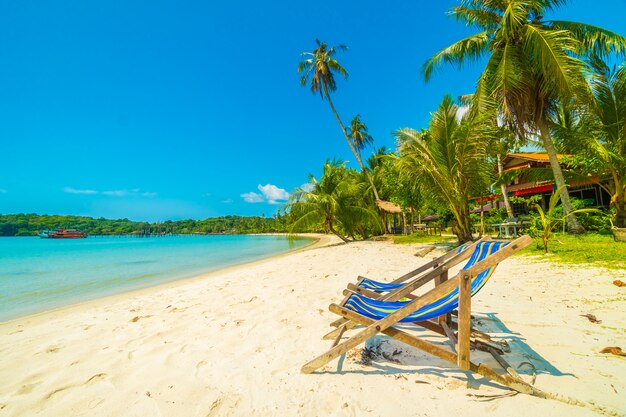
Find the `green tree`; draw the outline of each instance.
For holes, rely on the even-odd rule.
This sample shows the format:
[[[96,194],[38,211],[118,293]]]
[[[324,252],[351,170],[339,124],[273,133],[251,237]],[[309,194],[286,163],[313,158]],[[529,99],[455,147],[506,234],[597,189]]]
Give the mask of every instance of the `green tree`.
[[[330,93],[336,91],[337,87],[335,77],[335,73],[347,78],[348,74],[345,68],[339,63],[335,57],[337,50],[347,50],[346,45],[340,45],[329,48],[326,42],[322,42],[316,39],[317,47],[311,52],[305,52],[301,55],[306,58],[300,62],[298,66],[298,72],[303,74],[300,81],[302,86],[306,86],[308,81],[313,94],[319,93],[322,99],[326,98],[339,124],[347,143],[355,157],[362,171],[367,174],[359,153],[355,147],[333,103]],[[372,189],[376,199],[379,199],[377,190],[368,175]]]
[[[522,138],[538,134],[549,157],[556,185],[561,192],[562,203],[567,216],[568,228],[571,233],[585,232],[574,215],[548,122],[549,115],[554,112],[559,101],[586,94],[584,75],[586,67],[581,57],[594,53],[604,55],[614,52],[622,54],[626,51],[626,38],[599,27],[576,22],[556,21],[547,21],[542,18],[545,14],[565,4],[566,0],[465,0],[451,10],[451,15],[469,26],[478,28],[480,32],[460,40],[437,53],[425,63],[422,69],[426,80],[430,78],[434,70],[443,63],[462,64],[487,56],[487,63],[478,81],[473,103],[475,113],[496,109],[503,114],[510,127]]]
[[[535,203],[534,206],[538,213],[538,217],[535,218],[535,227],[541,231],[540,237],[542,241],[544,249],[544,255],[548,254],[548,243],[555,228],[564,221],[564,218],[558,215],[557,212],[556,207],[560,198],[560,190],[557,189],[553,191],[550,197],[547,211],[544,211],[540,205]],[[599,212],[599,210],[593,209],[580,209],[572,211],[573,213],[586,212]]]
[[[364,149],[372,144],[373,144],[373,137],[369,134],[367,126],[360,120],[360,115],[355,115],[352,120],[349,127],[347,129],[348,135],[352,142],[354,149],[358,152],[359,156],[362,160],[361,154]]]
[[[399,171],[408,181],[421,183],[421,188],[426,194],[425,199],[430,198],[448,206],[454,215],[455,223],[453,230],[461,243],[472,239],[470,219],[470,198],[485,191],[490,171],[486,158],[486,149],[488,141],[484,140],[487,132],[480,129],[486,124],[476,115],[473,119],[468,115],[459,120],[458,115],[459,108],[454,103],[451,97],[447,95],[431,117],[428,129],[421,131],[407,128],[401,129],[395,133],[399,146],[399,156],[396,163]]]
[[[615,225],[621,228],[626,227],[626,67],[612,68],[599,58],[590,60],[590,67],[594,70],[589,79],[592,94],[590,102],[582,105],[578,103],[570,103],[561,106],[554,118],[554,130],[556,139],[568,150],[577,155],[567,161],[580,173],[592,175],[601,180],[609,179],[598,183],[611,195],[611,206],[616,210]]]
[[[291,232],[312,227],[321,227],[324,231],[333,233],[339,237],[345,242],[350,242],[346,236],[353,236],[359,231],[363,237],[366,227],[380,229],[380,224],[377,214],[372,205],[367,204],[364,200],[364,194],[367,184],[358,180],[358,173],[345,168],[344,164],[337,161],[326,161],[321,178],[317,180],[313,175],[309,175],[310,189],[297,188],[291,195],[289,207],[294,219],[290,228]]]

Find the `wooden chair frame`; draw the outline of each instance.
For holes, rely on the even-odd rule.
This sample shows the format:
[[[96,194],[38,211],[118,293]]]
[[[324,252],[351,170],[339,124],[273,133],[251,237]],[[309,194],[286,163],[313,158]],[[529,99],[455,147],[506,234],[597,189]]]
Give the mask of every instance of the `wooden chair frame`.
[[[362,281],[367,278],[360,276],[358,278],[357,284],[348,284],[348,290],[364,295],[370,298],[377,299],[384,301],[396,301],[404,298],[415,299],[414,291],[432,281],[434,281],[437,286],[448,279],[448,271],[458,264],[467,259],[471,256],[475,248],[480,242],[491,241],[491,237],[484,237],[470,245],[464,251],[459,253],[454,250],[450,251],[445,254],[394,280],[390,283],[401,283],[411,279],[409,282],[393,291],[385,293],[381,293],[366,289],[359,286]],[[334,339],[337,343],[345,331],[355,326],[356,324],[349,324],[347,319],[341,318],[331,323],[331,326],[338,328],[323,336],[324,340]],[[440,323],[445,321],[447,325],[451,325],[450,314],[439,319]],[[344,306],[351,294],[350,292],[341,302],[340,306]]]
[[[379,320],[374,320],[346,308],[341,305],[333,304],[329,306],[330,311],[339,315],[346,320],[341,326],[347,329],[347,324],[366,326],[355,335],[340,343],[338,337],[330,350],[307,363],[301,369],[303,373],[311,373],[379,333],[383,334],[457,365],[460,369],[472,371],[519,392],[546,398],[546,394],[522,380],[514,370],[502,357],[495,346],[487,346],[486,349],[502,367],[506,373],[500,374],[484,364],[476,364],[470,361],[470,349],[472,333],[471,326],[471,286],[472,278],[532,243],[530,236],[522,236],[469,268],[461,270],[452,278],[440,281],[433,289],[420,296],[414,298],[402,307]],[[402,319],[453,290],[457,286],[459,290],[458,325],[457,335],[442,321],[435,322],[429,321],[415,323],[430,330],[449,337],[453,349],[448,350],[394,327]],[[399,299],[416,288],[417,282],[413,282],[394,292],[394,296],[385,298],[387,300]],[[425,276],[433,280],[432,274],[441,274],[445,271],[436,268]],[[358,293],[368,296],[376,294],[362,288]],[[348,296],[358,291],[350,288],[345,291]],[[458,255],[467,253],[466,258],[470,256],[467,250]]]

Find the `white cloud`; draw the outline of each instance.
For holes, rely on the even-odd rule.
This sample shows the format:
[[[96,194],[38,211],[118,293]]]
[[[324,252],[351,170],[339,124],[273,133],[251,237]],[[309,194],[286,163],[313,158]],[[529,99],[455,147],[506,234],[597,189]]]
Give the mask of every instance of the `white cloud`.
[[[250,203],[259,203],[264,201],[263,196],[260,194],[253,192],[248,192],[250,193],[245,193],[240,195],[244,200],[245,202]]]
[[[128,190],[113,190],[109,191],[103,191],[102,194],[108,196],[113,196],[120,197],[128,195]]]
[[[279,188],[276,186],[271,184],[267,184],[263,186],[259,184],[258,188],[261,192],[268,203],[273,204],[279,204],[289,199],[289,193],[285,189]]]
[[[456,116],[457,121],[461,121],[466,114],[468,113],[469,109],[469,105],[466,105],[458,107],[457,111]]]
[[[313,183],[305,183],[300,186],[301,189],[307,192],[309,192],[313,190],[315,186]]]
[[[153,192],[142,192],[139,188],[116,190],[109,190],[100,192],[100,191],[88,189],[76,189],[72,187],[64,187],[63,190],[64,192],[73,194],[94,195],[98,194],[108,196],[118,197],[131,196],[154,197],[158,195],[157,193]]]
[[[289,193],[285,189],[279,188],[277,186],[270,184],[263,185],[259,184],[257,188],[261,193],[261,194],[254,192],[245,193],[240,195],[246,203],[260,203],[265,202],[271,204],[280,204],[287,201],[289,197]]]
[[[70,187],[64,187],[63,190],[64,192],[72,194],[80,194],[91,195],[98,194],[98,191],[87,189],[77,189]]]

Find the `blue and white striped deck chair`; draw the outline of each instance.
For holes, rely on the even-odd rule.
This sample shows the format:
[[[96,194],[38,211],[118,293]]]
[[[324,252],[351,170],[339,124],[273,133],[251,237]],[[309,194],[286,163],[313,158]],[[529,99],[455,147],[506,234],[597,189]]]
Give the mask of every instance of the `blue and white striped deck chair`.
[[[388,301],[370,298],[358,293],[351,293],[344,304],[345,308],[352,310],[372,319],[380,319],[408,304],[411,301]],[[398,322],[417,322],[431,319],[451,312],[458,307],[458,288],[454,288],[453,290],[403,318]],[[462,269],[468,269],[509,244],[511,242],[493,241],[485,241],[477,243],[469,259]],[[486,283],[493,273],[497,265],[496,264],[481,272],[472,279],[471,288],[471,296],[475,295]],[[396,289],[400,287],[395,286],[390,289]]]
[[[499,374],[484,364],[473,363],[470,359],[471,327],[471,299],[486,283],[492,275],[498,263],[532,243],[532,238],[526,235],[510,242],[490,241],[478,242],[468,261],[461,270],[448,279],[439,283],[431,290],[409,301],[394,301],[373,299],[348,289],[343,292],[349,297],[345,305],[331,304],[328,310],[341,316],[348,321],[342,328],[347,328],[347,323],[364,326],[358,333],[339,343],[340,334],[331,349],[302,366],[302,373],[311,373],[379,333],[383,334],[452,363],[464,370],[470,370],[520,392],[538,395],[539,391],[521,379],[515,373],[510,371],[503,358],[497,356],[497,360],[508,374]],[[449,350],[440,345],[428,341],[395,326],[401,323],[431,323],[426,328],[448,336],[453,347]],[[446,327],[426,320],[451,312],[458,307],[458,333],[442,332]],[[402,296],[402,289],[396,291],[396,296]],[[409,290],[411,284],[407,283],[404,289]],[[493,349],[488,351],[496,358]],[[361,289],[366,292],[373,293],[369,290]]]
[[[464,245],[439,257],[415,270],[389,283],[375,281],[360,276],[357,285],[349,284],[347,289],[355,293],[364,295],[363,300],[371,299],[387,301],[412,300],[417,297],[412,294],[415,290],[432,281],[437,284],[441,275],[464,260],[472,257],[478,246],[488,242],[493,242],[489,237],[485,237],[476,242]],[[332,322],[331,326],[337,328],[323,336],[323,340],[333,339],[338,340],[345,330],[354,327],[354,325],[345,326],[348,320],[342,318]],[[343,306],[350,300],[354,301],[351,293],[348,293],[339,305]]]

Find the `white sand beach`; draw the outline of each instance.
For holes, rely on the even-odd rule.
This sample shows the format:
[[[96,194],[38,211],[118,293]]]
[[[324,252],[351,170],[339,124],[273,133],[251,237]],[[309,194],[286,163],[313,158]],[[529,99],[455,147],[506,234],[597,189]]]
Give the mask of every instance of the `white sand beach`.
[[[422,259],[413,255],[419,245],[397,245],[387,242],[367,241],[313,248],[167,285],[111,297],[0,324],[0,416],[340,416],[487,416],[586,416],[603,414],[595,410],[520,394],[493,398],[511,392],[477,375],[463,372],[443,361],[382,336],[370,340],[367,345],[377,353],[368,365],[361,363],[363,345],[311,375],[300,374],[301,365],[330,348],[330,342],[320,339],[336,316],[328,311],[328,304],[342,300],[341,291],[359,275],[391,279],[419,266],[439,253],[432,252]],[[476,325],[499,340],[507,339],[512,351],[504,356],[530,382],[534,365],[538,388],[601,406],[608,415],[626,415],[626,358],[598,353],[606,346],[619,346],[626,351],[626,289],[611,284],[614,279],[626,280],[626,271],[609,271],[596,268],[568,267],[542,260],[516,257],[503,261],[485,288],[471,302]],[[489,360],[482,352],[472,351],[472,360]],[[594,323],[580,315],[594,314],[601,323]],[[325,244],[338,243],[327,237]]]

